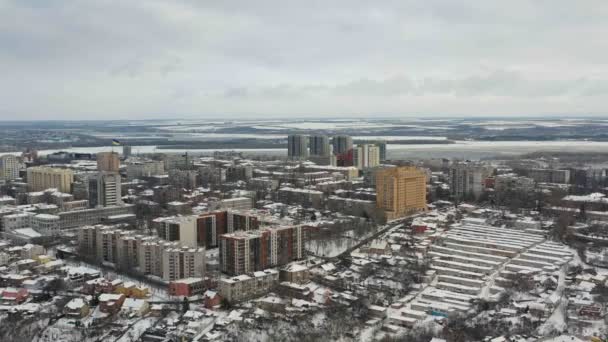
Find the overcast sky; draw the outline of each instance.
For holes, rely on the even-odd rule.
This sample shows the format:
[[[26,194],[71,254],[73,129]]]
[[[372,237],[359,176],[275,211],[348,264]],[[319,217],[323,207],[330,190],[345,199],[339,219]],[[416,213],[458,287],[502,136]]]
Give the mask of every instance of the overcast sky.
[[[244,118],[358,116],[366,117],[395,116],[409,117],[487,115],[608,115],[608,0],[466,1],[436,0],[359,1],[220,0],[165,1],[149,0],[75,0],[0,0],[0,120],[38,119]]]

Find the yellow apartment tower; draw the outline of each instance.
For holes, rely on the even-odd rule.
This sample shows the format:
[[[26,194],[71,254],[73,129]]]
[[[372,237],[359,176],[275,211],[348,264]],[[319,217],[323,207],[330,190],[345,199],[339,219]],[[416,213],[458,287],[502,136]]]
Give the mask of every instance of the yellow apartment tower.
[[[419,211],[423,211],[427,209],[426,200],[426,176],[424,172],[416,167],[405,166],[380,169],[376,173],[377,208],[384,210],[387,220],[391,220],[403,217]]]

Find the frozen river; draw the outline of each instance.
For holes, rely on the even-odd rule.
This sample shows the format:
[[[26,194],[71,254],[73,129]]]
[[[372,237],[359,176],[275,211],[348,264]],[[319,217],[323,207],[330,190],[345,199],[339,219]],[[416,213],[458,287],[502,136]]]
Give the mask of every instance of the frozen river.
[[[608,142],[580,141],[572,141],[563,140],[559,141],[495,141],[491,142],[483,141],[458,141],[453,144],[388,144],[388,157],[394,159],[429,158],[450,158],[477,159],[489,157],[511,156],[538,151],[547,151],[556,152],[560,151],[577,152],[603,152],[608,151]],[[249,149],[245,148],[239,149],[159,149],[155,146],[132,146],[133,154],[142,153],[182,153],[186,151],[194,155],[210,154],[216,151],[226,151],[233,150],[242,152],[247,155],[263,155],[286,156],[286,149]],[[62,149],[61,151],[92,153],[112,150],[112,145],[102,147],[85,147]],[[56,152],[60,150],[42,150],[38,153],[44,155]],[[121,147],[114,147],[115,151],[121,152]]]

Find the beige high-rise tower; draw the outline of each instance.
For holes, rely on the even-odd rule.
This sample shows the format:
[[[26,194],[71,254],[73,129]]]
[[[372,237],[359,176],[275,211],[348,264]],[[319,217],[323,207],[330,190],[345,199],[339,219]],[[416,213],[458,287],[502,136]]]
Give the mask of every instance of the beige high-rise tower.
[[[119,172],[120,162],[119,154],[115,152],[98,152],[97,155],[97,167],[98,171],[113,172]]]
[[[427,209],[426,200],[426,176],[423,171],[415,167],[396,167],[377,170],[376,177],[377,208],[384,210],[387,220],[391,220],[409,215],[419,211],[423,211]]]
[[[31,167],[27,169],[27,180],[29,191],[42,191],[51,188],[55,188],[64,193],[70,193],[73,180],[73,173],[71,170],[67,169],[44,167]]]

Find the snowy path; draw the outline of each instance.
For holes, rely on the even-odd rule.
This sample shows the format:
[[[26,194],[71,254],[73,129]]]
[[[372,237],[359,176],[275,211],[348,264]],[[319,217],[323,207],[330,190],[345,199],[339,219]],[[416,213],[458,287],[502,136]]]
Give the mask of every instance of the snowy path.
[[[538,332],[543,335],[549,332],[554,329],[558,331],[564,331],[567,327],[565,316],[566,311],[568,303],[568,299],[564,297],[565,282],[567,263],[561,267],[558,282],[557,288],[551,295],[552,298],[560,299],[560,303],[554,310],[548,319],[538,328]]]

